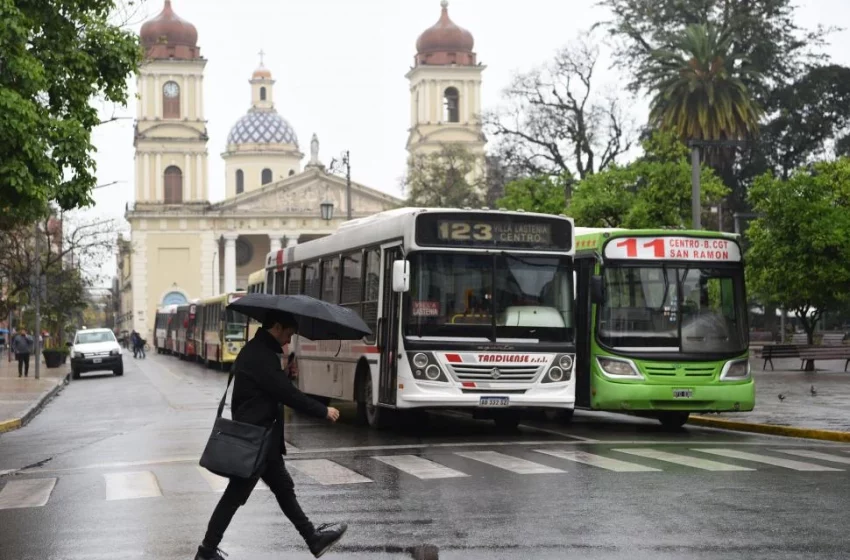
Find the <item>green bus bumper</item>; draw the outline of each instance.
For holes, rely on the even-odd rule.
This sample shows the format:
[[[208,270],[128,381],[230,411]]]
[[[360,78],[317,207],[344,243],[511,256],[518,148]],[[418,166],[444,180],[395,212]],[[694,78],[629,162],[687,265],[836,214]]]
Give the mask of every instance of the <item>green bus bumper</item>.
[[[745,382],[719,382],[708,385],[690,385],[686,382],[671,384],[618,383],[596,377],[593,381],[591,400],[591,408],[595,410],[628,411],[656,411],[723,412],[750,411],[754,409],[755,385],[752,379]],[[691,398],[673,398],[673,389],[689,389],[693,391]]]

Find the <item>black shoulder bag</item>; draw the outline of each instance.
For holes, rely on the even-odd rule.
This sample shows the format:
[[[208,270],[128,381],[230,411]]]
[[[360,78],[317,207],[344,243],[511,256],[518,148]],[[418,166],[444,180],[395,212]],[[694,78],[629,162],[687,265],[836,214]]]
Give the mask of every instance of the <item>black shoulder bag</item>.
[[[235,365],[231,370],[228,383],[219,405],[213,429],[200,460],[200,466],[219,476],[249,479],[258,475],[264,469],[272,428],[239,422],[222,417],[227,391],[234,377]]]

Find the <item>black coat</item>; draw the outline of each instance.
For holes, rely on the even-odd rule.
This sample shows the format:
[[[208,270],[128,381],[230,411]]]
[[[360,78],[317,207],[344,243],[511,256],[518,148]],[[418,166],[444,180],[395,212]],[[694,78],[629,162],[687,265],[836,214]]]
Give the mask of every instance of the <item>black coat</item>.
[[[327,407],[303,393],[293,385],[286,372],[281,369],[281,345],[264,329],[260,328],[253,339],[246,343],[235,360],[234,386],[231,406],[232,418],[237,421],[267,427],[274,425],[272,436],[272,450],[276,451],[275,443],[279,442],[281,454],[286,453],[283,435],[283,404],[301,413],[318,418],[326,418],[328,411]]]

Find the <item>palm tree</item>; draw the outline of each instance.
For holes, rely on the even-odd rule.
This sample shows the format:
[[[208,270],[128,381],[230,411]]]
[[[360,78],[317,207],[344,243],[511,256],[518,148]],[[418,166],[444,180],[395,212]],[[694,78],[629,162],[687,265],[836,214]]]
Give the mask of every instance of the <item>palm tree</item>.
[[[681,140],[743,140],[756,134],[762,111],[751,95],[746,84],[758,83],[757,76],[747,68],[745,59],[733,52],[731,37],[721,33],[712,25],[689,25],[678,39],[667,48],[656,50],[639,73],[648,90],[655,93],[650,105],[650,124],[675,133]]]

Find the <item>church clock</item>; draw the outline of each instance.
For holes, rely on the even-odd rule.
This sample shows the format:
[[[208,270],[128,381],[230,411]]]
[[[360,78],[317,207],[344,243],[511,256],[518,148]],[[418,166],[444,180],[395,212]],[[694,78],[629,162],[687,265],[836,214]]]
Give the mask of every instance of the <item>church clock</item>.
[[[168,81],[164,86],[164,93],[167,98],[174,98],[178,96],[180,91],[178,84],[172,81]]]

